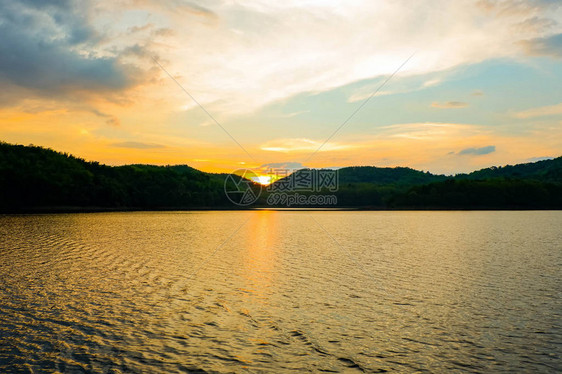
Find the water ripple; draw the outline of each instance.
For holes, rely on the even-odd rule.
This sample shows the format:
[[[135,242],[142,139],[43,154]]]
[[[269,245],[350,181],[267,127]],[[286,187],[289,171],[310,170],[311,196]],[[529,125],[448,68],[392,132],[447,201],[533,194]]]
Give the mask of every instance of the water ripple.
[[[561,230],[562,212],[315,212],[315,218],[344,248],[335,244],[306,212],[168,212],[164,213],[130,213],[0,216],[0,372],[144,372],[159,373],[182,372],[219,373],[244,372],[482,372],[560,372],[562,337]],[[247,218],[249,222],[211,259],[210,254]]]

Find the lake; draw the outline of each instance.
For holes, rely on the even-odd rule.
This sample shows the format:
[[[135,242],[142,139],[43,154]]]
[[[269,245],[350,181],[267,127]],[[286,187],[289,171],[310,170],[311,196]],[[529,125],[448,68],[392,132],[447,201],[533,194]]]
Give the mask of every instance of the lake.
[[[562,364],[562,211],[386,212],[332,211],[210,211],[206,212],[147,212],[0,216],[0,372],[40,372],[163,373],[180,372],[247,373],[322,372],[561,372]]]

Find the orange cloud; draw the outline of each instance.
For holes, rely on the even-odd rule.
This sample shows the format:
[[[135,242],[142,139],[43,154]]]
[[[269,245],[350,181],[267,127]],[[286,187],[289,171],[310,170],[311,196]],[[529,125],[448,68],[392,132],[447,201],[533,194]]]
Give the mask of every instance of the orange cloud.
[[[532,118],[539,117],[555,115],[562,115],[562,103],[559,104],[529,109],[524,111],[521,111],[514,114],[514,117],[522,119]]]
[[[454,108],[464,108],[468,106],[468,103],[464,102],[454,101],[443,102],[445,103],[434,102],[430,105],[435,108],[449,109]]]

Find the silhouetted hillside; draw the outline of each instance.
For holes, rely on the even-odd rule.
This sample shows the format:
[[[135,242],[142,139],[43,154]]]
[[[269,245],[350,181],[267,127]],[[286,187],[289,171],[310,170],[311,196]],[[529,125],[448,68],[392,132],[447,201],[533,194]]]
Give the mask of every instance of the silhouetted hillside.
[[[388,207],[427,208],[450,208],[475,209],[479,208],[492,209],[562,209],[562,156],[551,160],[545,160],[532,163],[486,168],[467,174],[460,174],[446,181],[420,186],[415,186],[404,192],[393,195],[388,201]]]
[[[455,177],[455,179],[481,179],[497,178],[501,177],[505,178],[532,179],[539,180],[545,182],[562,182],[562,157],[558,157],[558,158],[530,163],[486,168],[467,174],[460,174]]]
[[[529,179],[494,178],[477,180],[465,179],[451,179],[441,182],[412,187],[407,191],[394,194],[388,199],[387,204],[389,208],[440,209],[562,209],[562,184]]]
[[[227,198],[224,192],[224,185],[227,174],[214,174],[202,172],[185,165],[168,166],[130,165],[113,167],[83,160],[70,155],[39,147],[12,145],[0,142],[0,211],[38,210],[52,207],[61,208],[84,208],[95,207],[115,209],[172,209],[226,207],[236,207]],[[382,209],[562,209],[562,156],[556,159],[510,166],[486,168],[472,173],[450,177],[423,172],[408,168],[348,167],[339,170],[339,183],[336,191],[324,190],[320,194],[332,194],[337,197],[338,207],[356,207]],[[271,192],[264,191],[254,206],[270,206],[267,199]],[[302,171],[298,171],[288,178],[298,179]],[[319,191],[299,192],[306,196]],[[229,191],[236,187],[228,185]]]
[[[435,175],[428,172],[424,172],[405,167],[396,167],[392,168],[388,167],[360,166],[356,167],[346,167],[338,170],[340,184],[353,183],[371,183],[381,185],[387,185],[391,184],[402,185],[409,185],[422,184],[445,180],[447,177],[443,175]]]
[[[223,205],[227,204],[223,191],[223,180],[185,165],[171,166],[132,165],[112,167],[93,162],[88,162],[70,155],[39,147],[15,145],[0,143],[0,209],[9,210],[17,208],[59,206],[133,208],[178,207],[197,207]]]
[[[368,167],[369,166],[339,168],[339,189],[335,192],[329,192],[337,197],[338,206],[384,209],[391,208],[436,209],[532,209],[561,208],[560,197],[562,193],[562,157],[554,159],[522,164],[487,168],[467,174],[461,174],[454,176],[435,175],[430,173],[402,167],[390,168]],[[299,171],[287,178],[299,179]],[[275,183],[283,183],[282,180]]]

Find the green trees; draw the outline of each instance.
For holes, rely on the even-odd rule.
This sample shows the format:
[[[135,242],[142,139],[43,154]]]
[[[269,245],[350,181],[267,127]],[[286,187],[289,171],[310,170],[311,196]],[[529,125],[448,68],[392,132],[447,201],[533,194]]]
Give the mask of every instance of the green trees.
[[[38,147],[14,145],[0,143],[0,210],[13,210],[19,208],[70,206],[79,207],[149,208],[167,208],[200,207],[226,205],[222,184],[222,178],[207,174],[186,166],[169,166],[133,165],[112,167],[86,161],[69,155]]]
[[[379,185],[387,185],[391,184],[402,185],[411,185],[428,183],[445,180],[447,177],[443,175],[436,175],[404,167],[397,167],[393,168],[387,167],[361,166],[356,167],[346,167],[338,170],[340,183],[371,183]]]
[[[494,178],[481,180],[453,179],[432,184],[412,187],[408,191],[394,195],[388,202],[389,207],[394,208],[457,209],[558,209],[562,208],[562,184],[529,179]]]
[[[67,154],[35,146],[12,145],[0,142],[0,211],[34,210],[51,207],[95,207],[125,209],[177,209],[201,207],[234,207],[228,200],[224,192],[225,174],[213,174],[201,172],[186,165],[166,166],[142,165],[130,165],[113,167],[83,160]],[[451,177],[436,175],[407,168],[349,167],[338,170],[339,184],[337,191],[322,191],[321,194],[336,194],[339,207],[356,207],[385,209],[562,209],[562,156],[556,159],[510,166],[486,168],[469,174],[462,174]],[[268,192],[264,191],[256,205],[266,206]]]
[[[562,209],[562,156],[558,158],[531,163],[487,168],[467,174],[461,174],[444,181],[421,186],[413,186],[408,191],[396,194],[388,201],[389,207],[412,208],[463,209]]]

